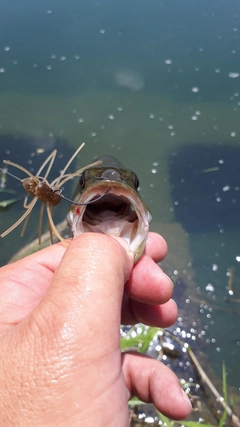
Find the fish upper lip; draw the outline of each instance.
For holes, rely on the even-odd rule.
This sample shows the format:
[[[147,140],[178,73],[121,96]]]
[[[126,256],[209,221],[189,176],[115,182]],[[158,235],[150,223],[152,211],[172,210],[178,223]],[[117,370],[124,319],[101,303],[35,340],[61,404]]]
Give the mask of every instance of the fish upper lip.
[[[74,206],[69,213],[68,218],[69,225],[72,226],[72,230],[74,237],[87,231],[93,231],[108,234],[115,236],[124,238],[127,242],[131,251],[134,253],[135,261],[139,259],[143,252],[149,229],[149,224],[151,220],[151,215],[143,203],[139,194],[134,189],[123,182],[116,182],[100,180],[87,187],[77,201],[80,203],[86,203],[102,195],[104,196],[96,202],[88,205],[80,206]],[[104,195],[107,189],[108,193]]]

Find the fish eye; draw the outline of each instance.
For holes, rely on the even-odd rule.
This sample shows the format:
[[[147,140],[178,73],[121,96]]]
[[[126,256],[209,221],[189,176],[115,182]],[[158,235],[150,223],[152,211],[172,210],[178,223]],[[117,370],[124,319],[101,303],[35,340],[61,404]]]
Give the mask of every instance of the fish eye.
[[[79,183],[82,188],[84,188],[85,184],[85,175],[83,172],[81,176],[80,175]]]
[[[134,177],[134,181],[135,189],[138,189],[139,185],[139,180],[136,174]]]

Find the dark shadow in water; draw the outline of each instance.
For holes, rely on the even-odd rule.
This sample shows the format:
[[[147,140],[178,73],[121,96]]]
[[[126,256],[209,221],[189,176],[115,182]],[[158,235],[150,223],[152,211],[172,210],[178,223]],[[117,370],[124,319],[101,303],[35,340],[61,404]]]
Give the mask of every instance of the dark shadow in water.
[[[176,221],[180,222],[187,231],[194,232],[214,231],[220,228],[229,229],[239,226],[240,222],[240,176],[239,172],[240,160],[240,147],[226,143],[212,144],[207,145],[198,143],[196,144],[186,144],[170,154],[169,166],[171,189]]]

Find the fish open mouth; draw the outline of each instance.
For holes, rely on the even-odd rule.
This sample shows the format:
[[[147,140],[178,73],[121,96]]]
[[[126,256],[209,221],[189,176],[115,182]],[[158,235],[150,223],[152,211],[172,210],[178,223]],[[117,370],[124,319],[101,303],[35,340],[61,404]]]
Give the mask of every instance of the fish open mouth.
[[[105,182],[89,188],[85,190],[81,196],[76,201],[79,203],[92,203],[82,206],[73,204],[68,214],[68,222],[72,229],[74,237],[85,232],[91,232],[102,233],[117,237],[122,237],[128,244],[130,250],[134,255],[135,262],[139,259],[143,252],[149,229],[149,224],[151,220],[151,215],[143,203],[138,193],[128,186],[124,184],[114,183],[109,183],[109,185]],[[93,199],[97,199],[95,203]]]

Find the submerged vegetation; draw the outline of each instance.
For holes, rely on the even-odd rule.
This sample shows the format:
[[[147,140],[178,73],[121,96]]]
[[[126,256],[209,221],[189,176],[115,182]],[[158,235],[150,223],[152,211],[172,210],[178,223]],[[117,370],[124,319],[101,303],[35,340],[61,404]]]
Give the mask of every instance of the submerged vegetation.
[[[20,200],[20,198],[18,197],[11,197],[12,195],[16,195],[16,192],[13,190],[4,189],[0,188],[0,193],[3,193],[3,200],[0,201],[0,210],[4,210],[9,208],[11,206]],[[10,198],[7,196],[10,195]]]

